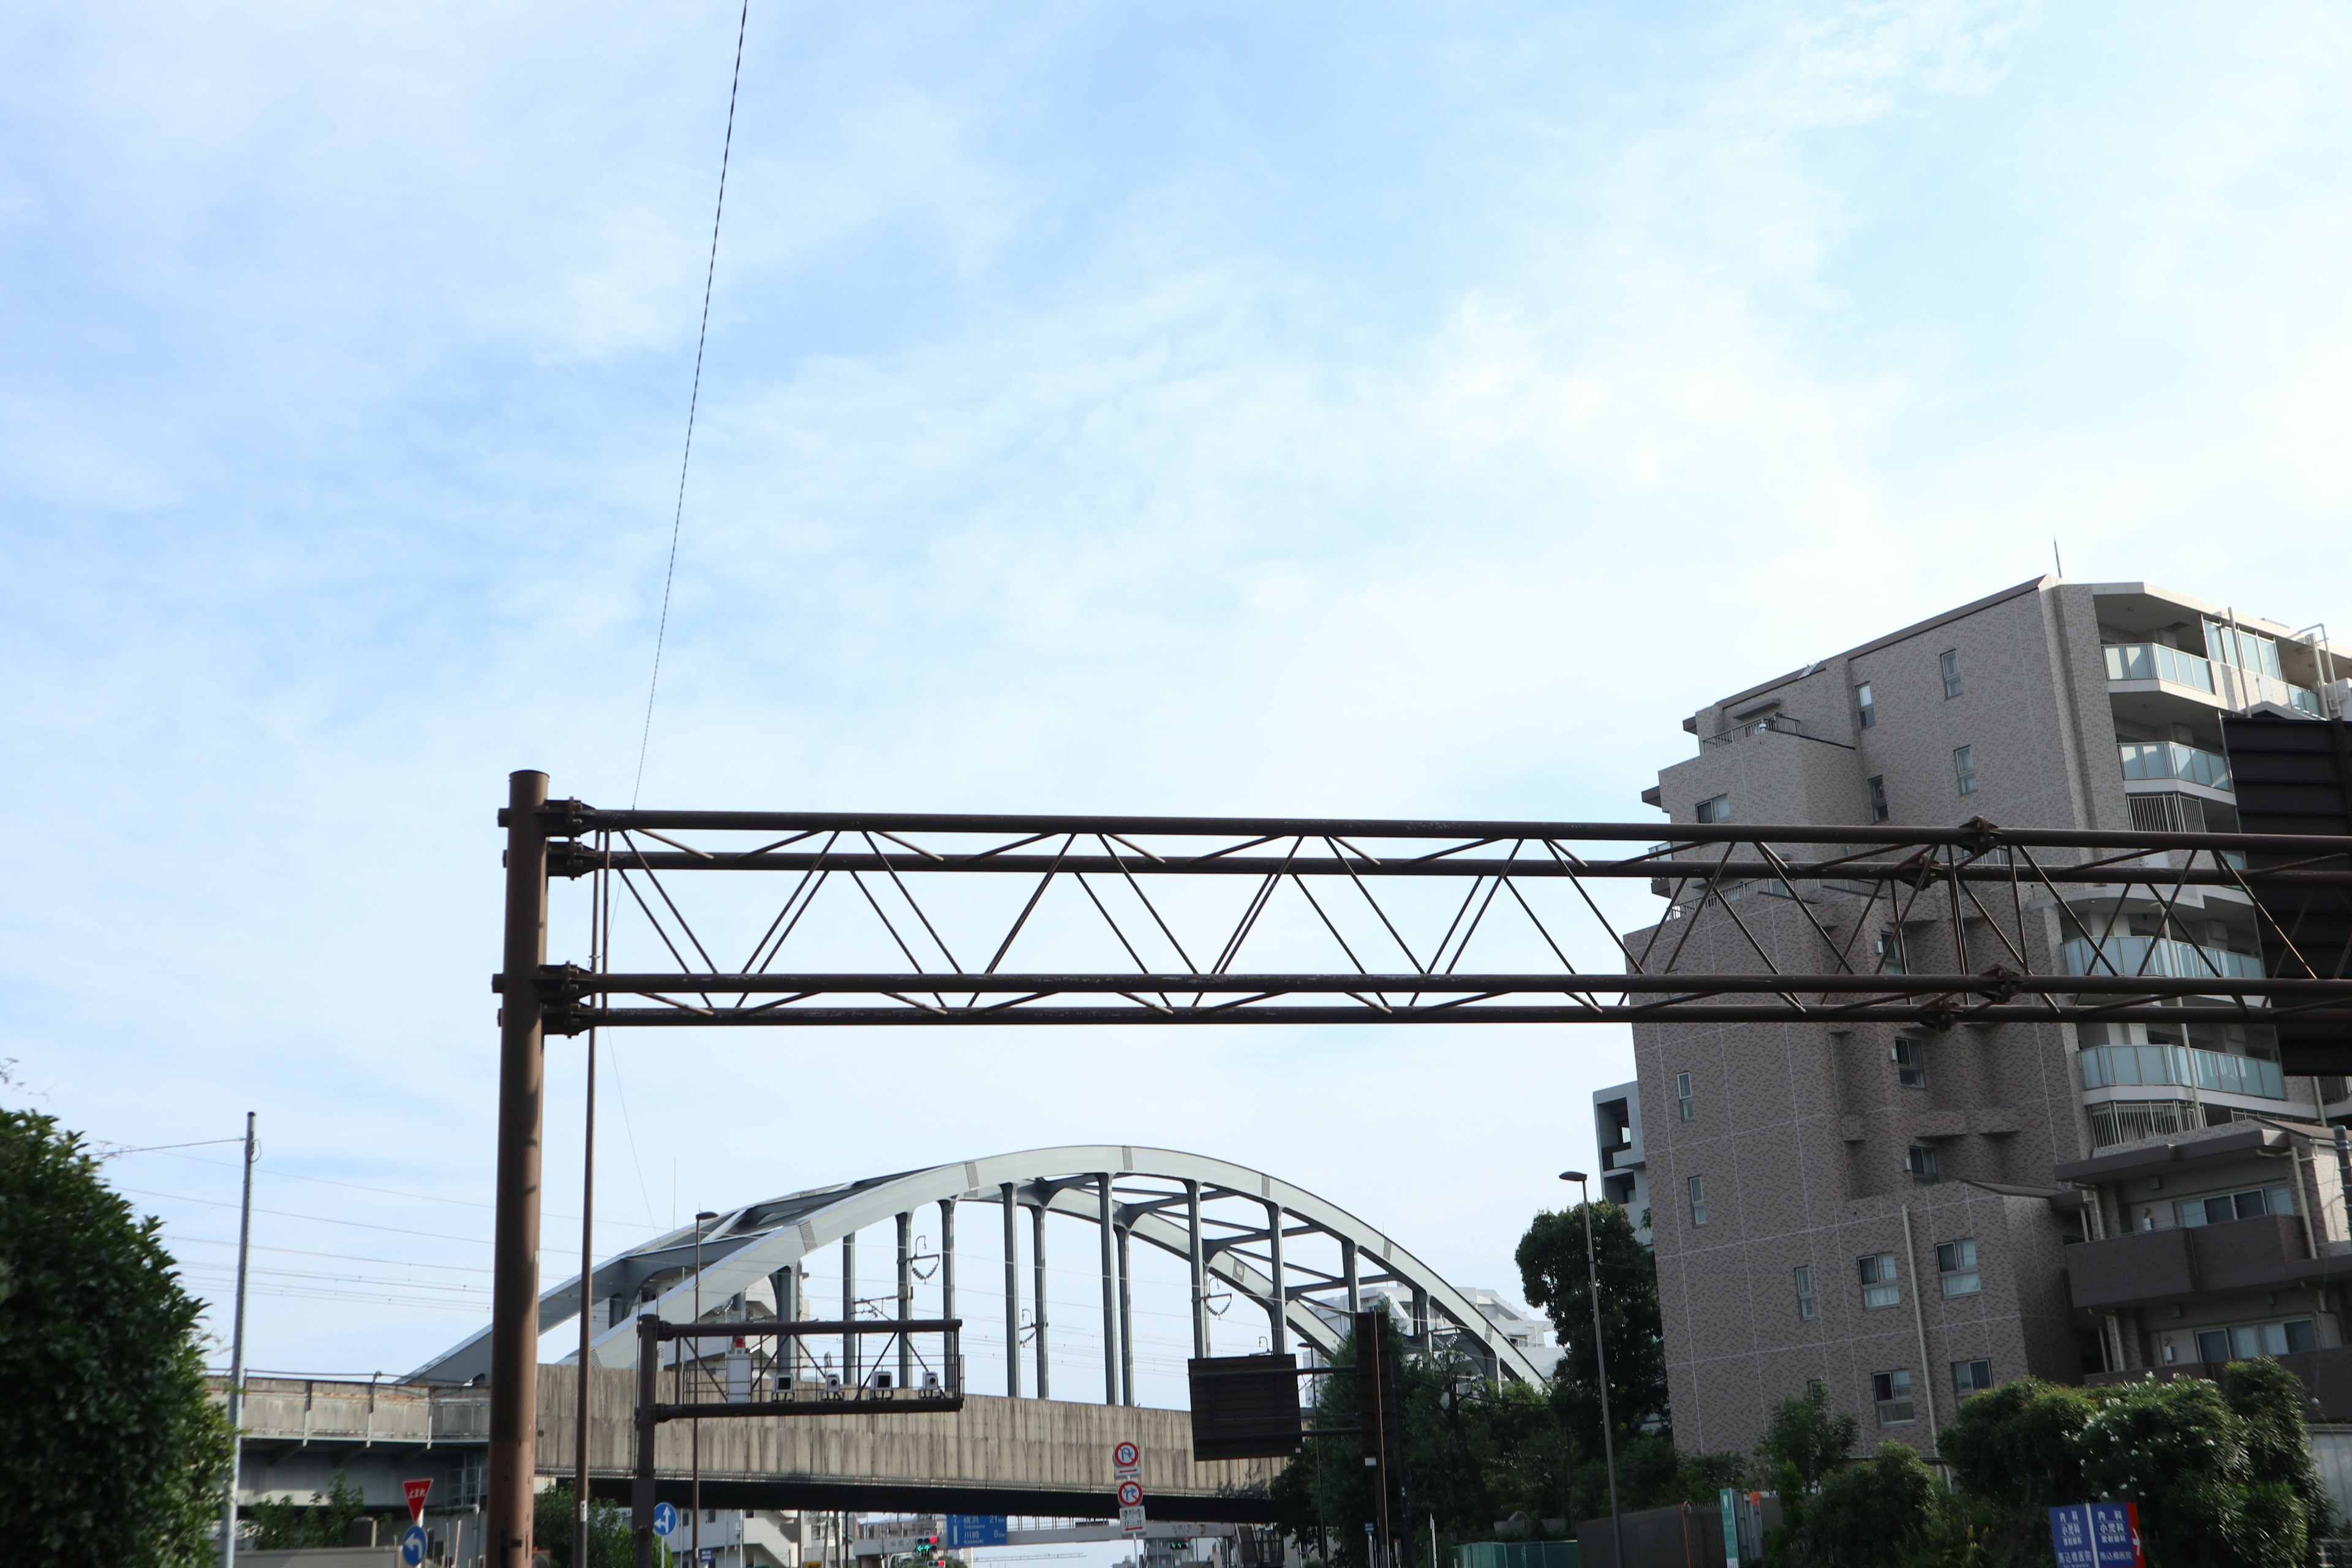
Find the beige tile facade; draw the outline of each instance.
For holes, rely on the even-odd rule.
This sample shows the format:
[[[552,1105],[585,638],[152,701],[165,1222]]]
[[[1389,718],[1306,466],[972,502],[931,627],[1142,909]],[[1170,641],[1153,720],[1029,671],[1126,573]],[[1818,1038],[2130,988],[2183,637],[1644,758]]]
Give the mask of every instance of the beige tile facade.
[[[1891,1437],[1932,1451],[1935,1424],[1950,1420],[1959,1395],[1954,1365],[1986,1363],[1995,1382],[2028,1373],[2068,1381],[2157,1354],[2158,1325],[2107,1321],[2069,1310],[2065,1247],[2138,1223],[2117,1194],[2087,1184],[2103,1211],[1978,1184],[2061,1192],[2056,1168],[2102,1151],[2080,1076],[2075,1031],[2057,1026],[1948,1029],[1676,1025],[1636,1026],[1638,1083],[1676,1438],[1685,1448],[1748,1450],[1773,1402],[1821,1379],[1836,1405],[1861,1417],[1866,1444]],[[2189,652],[2221,608],[2137,584],[2084,584],[2033,580],[1727,699],[1693,718],[1699,754],[1660,772],[1656,803],[1680,824],[1717,800],[1738,824],[1869,824],[1874,778],[1894,824],[1952,825],[1980,816],[2005,826],[2131,828],[2135,816],[2118,745],[2158,734],[2216,751],[2223,700],[2112,681],[2108,645],[2144,636]],[[1955,931],[1940,893],[1899,922],[1885,902],[1828,890],[1801,905],[1756,884],[1727,906],[1705,906],[1685,889],[1675,914],[1639,939],[1683,972],[1756,972],[1759,944],[1785,970],[1834,969],[1832,942],[1867,969],[1880,938],[1900,925],[1912,968],[1937,972],[2023,966],[2003,943],[2024,943],[2032,970],[2061,970],[2065,936],[2140,908],[2122,889],[2091,889],[2063,908],[2021,872],[2013,889],[1986,889]],[[2286,1079],[2284,1101],[2192,1094],[2179,1112],[2210,1121],[2253,1111],[2320,1120],[2314,1080]],[[2251,944],[2251,912],[2219,892],[2185,900],[2177,912],[2193,941]],[[2239,619],[2277,644],[2287,683],[2310,689],[2331,672],[2284,626]],[[1937,1248],[1972,1241],[1977,1289],[1947,1294]],[[1884,1422],[1873,1377],[1909,1373],[1911,1419]],[[1895,1258],[1893,1303],[1864,1306],[1862,1258]],[[1917,1040],[1925,1086],[1906,1086],[1893,1056],[1898,1034]],[[2261,1030],[2185,1042],[2203,1049],[2263,1053]],[[1912,1150],[1931,1151],[1938,1179],[1915,1184]],[[1976,788],[1963,794],[1955,752],[1966,746]],[[1810,1269],[1811,1316],[1801,1313],[1798,1268]],[[2227,792],[2180,790],[2209,799],[2221,826]],[[1875,722],[1864,727],[1856,693],[1867,682]],[[1703,1184],[1705,1224],[1694,1223],[1690,1182]],[[1962,689],[1945,694],[1948,653]],[[1678,1088],[1691,1075],[1689,1119]]]

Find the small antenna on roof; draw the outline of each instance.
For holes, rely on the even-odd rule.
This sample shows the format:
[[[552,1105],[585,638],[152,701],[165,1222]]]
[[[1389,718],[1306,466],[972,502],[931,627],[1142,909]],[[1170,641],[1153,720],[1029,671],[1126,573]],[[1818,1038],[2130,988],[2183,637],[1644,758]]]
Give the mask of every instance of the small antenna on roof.
[[[2054,574],[2060,578],[2063,578],[2063,562],[2057,539],[2053,536],[2052,542],[2053,562]]]

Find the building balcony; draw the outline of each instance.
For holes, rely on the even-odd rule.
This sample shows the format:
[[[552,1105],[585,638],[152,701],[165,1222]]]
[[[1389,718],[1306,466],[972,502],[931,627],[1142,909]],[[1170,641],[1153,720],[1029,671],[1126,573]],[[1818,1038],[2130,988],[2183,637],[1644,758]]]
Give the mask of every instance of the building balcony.
[[[2219,1224],[2136,1232],[2100,1241],[2076,1244],[2066,1248],[2068,1287],[2072,1305],[2081,1310],[2107,1310],[2151,1306],[2206,1295],[2274,1289],[2344,1272],[2344,1258],[2311,1258],[2299,1216],[2268,1215]]]
[[[2304,1382],[2318,1406],[2313,1418],[2331,1422],[2352,1420],[2352,1347],[2340,1346],[2277,1354],[2273,1358]],[[2222,1364],[2197,1362],[2090,1374],[2084,1381],[2090,1386],[2113,1385],[2153,1377],[2159,1382],[2180,1376],[2198,1377],[2219,1382],[2223,1371]]]
[[[2225,755],[2178,742],[2120,742],[2118,747],[2123,775],[2126,783],[2151,781],[2173,781],[2223,792],[2233,791],[2228,763]]]
[[[2068,974],[2147,975],[2192,979],[2261,978],[2264,973],[2260,956],[2174,939],[2127,935],[2109,935],[2101,942],[2085,936],[2070,939],[2063,944]]]
[[[2219,706],[2241,710],[2266,700],[2321,717],[2323,710],[2317,693],[2262,671],[2216,664],[2206,658],[2157,643],[2109,645],[2104,650],[2109,683],[2151,682],[2193,693]]]
[[[2279,1063],[2178,1046],[2118,1046],[2086,1047],[2078,1054],[2084,1090],[2150,1085],[2170,1085],[2271,1100],[2285,1100],[2283,1073]]]

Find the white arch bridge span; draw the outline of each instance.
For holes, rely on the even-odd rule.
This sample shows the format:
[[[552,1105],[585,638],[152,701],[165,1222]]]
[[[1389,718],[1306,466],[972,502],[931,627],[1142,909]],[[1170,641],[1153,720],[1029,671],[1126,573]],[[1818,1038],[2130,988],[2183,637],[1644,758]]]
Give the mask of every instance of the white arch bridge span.
[[[1389,1236],[1332,1203],[1262,1171],[1202,1155],[1131,1145],[1076,1145],[961,1161],[762,1200],[652,1239],[541,1294],[537,1324],[542,1334],[589,1311],[593,1365],[590,1461],[600,1487],[625,1473],[641,1314],[677,1322],[838,1318],[857,1331],[784,1344],[753,1335],[729,1367],[707,1363],[690,1375],[734,1384],[737,1398],[837,1379],[869,1397],[884,1388],[906,1394],[906,1406],[813,1421],[765,1416],[703,1424],[701,1472],[707,1503],[722,1494],[754,1506],[836,1506],[855,1496],[882,1506],[992,1506],[997,1512],[1087,1513],[1110,1507],[1106,1434],[1149,1437],[1150,1493],[1181,1518],[1255,1517],[1247,1501],[1278,1467],[1261,1460],[1194,1464],[1182,1414],[1137,1406],[1136,1262],[1156,1252],[1152,1274],[1186,1282],[1192,1355],[1210,1354],[1213,1313],[1245,1307],[1262,1314],[1264,1348],[1327,1359],[1347,1335],[1347,1315],[1385,1297],[1413,1337],[1465,1354],[1493,1377],[1539,1383],[1541,1372],[1473,1301]],[[1095,1276],[1083,1320],[1065,1332],[1101,1345],[1101,1374],[1076,1405],[1052,1399],[1056,1331],[1048,1295],[1067,1312],[1072,1272]],[[1002,1370],[968,1378],[938,1364],[937,1341],[892,1333],[892,1321],[961,1317],[969,1333],[1005,1348]],[[569,1472],[577,1438],[568,1394],[541,1399],[541,1469]],[[487,1328],[416,1371],[419,1381],[464,1384],[491,1369]],[[1093,1243],[1048,1292],[1048,1238],[1075,1231]],[[933,1377],[967,1394],[961,1412],[919,1413],[921,1389]],[[685,1431],[668,1427],[659,1438],[665,1495],[683,1468]],[[989,1227],[984,1248],[957,1243],[976,1219]],[[886,1259],[857,1256],[879,1230]],[[570,1384],[571,1367],[542,1371]]]

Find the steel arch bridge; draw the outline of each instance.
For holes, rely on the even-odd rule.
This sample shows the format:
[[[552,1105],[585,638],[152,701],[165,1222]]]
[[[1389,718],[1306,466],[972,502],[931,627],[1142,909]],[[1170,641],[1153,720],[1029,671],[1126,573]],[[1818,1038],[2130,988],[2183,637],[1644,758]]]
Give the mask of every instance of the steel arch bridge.
[[[1367,1288],[1381,1287],[1408,1302],[1412,1333],[1425,1340],[1449,1340],[1496,1375],[1538,1384],[1541,1373],[1465,1295],[1384,1233],[1316,1194],[1250,1167],[1195,1153],[1129,1145],[1069,1145],[951,1163],[766,1199],[705,1221],[696,1226],[673,1231],[596,1266],[585,1297],[594,1316],[591,1356],[597,1366],[630,1367],[638,1356],[635,1317],[649,1310],[672,1322],[745,1310],[739,1300],[764,1280],[780,1317],[804,1318],[806,1262],[824,1248],[841,1248],[844,1321],[859,1316],[855,1251],[860,1231],[895,1225],[898,1319],[911,1319],[917,1258],[912,1239],[919,1210],[938,1210],[937,1271],[945,1318],[958,1315],[956,1216],[966,1205],[995,1205],[1003,1239],[1003,1293],[1008,1394],[1021,1395],[1024,1333],[1036,1351],[1039,1397],[1046,1395],[1048,1315],[1039,1307],[1045,1276],[1045,1220],[1048,1214],[1093,1223],[1097,1228],[1107,1403],[1135,1404],[1129,1255],[1136,1241],[1183,1260],[1189,1266],[1193,1355],[1208,1354],[1210,1301],[1217,1284],[1265,1311],[1274,1352],[1305,1346],[1328,1356],[1344,1337],[1343,1316],[1360,1309]],[[463,1382],[491,1370],[491,1331],[486,1327],[416,1372],[420,1379]],[[540,1295],[539,1333],[576,1318],[584,1297],[577,1276]],[[870,1337],[896,1354],[898,1386],[908,1385],[911,1351],[883,1317],[868,1317]],[[1024,1211],[1030,1217],[1033,1321],[1024,1324],[1018,1234]],[[1337,1270],[1303,1262],[1290,1243],[1336,1243]],[[854,1340],[843,1345],[843,1367],[863,1366]]]

